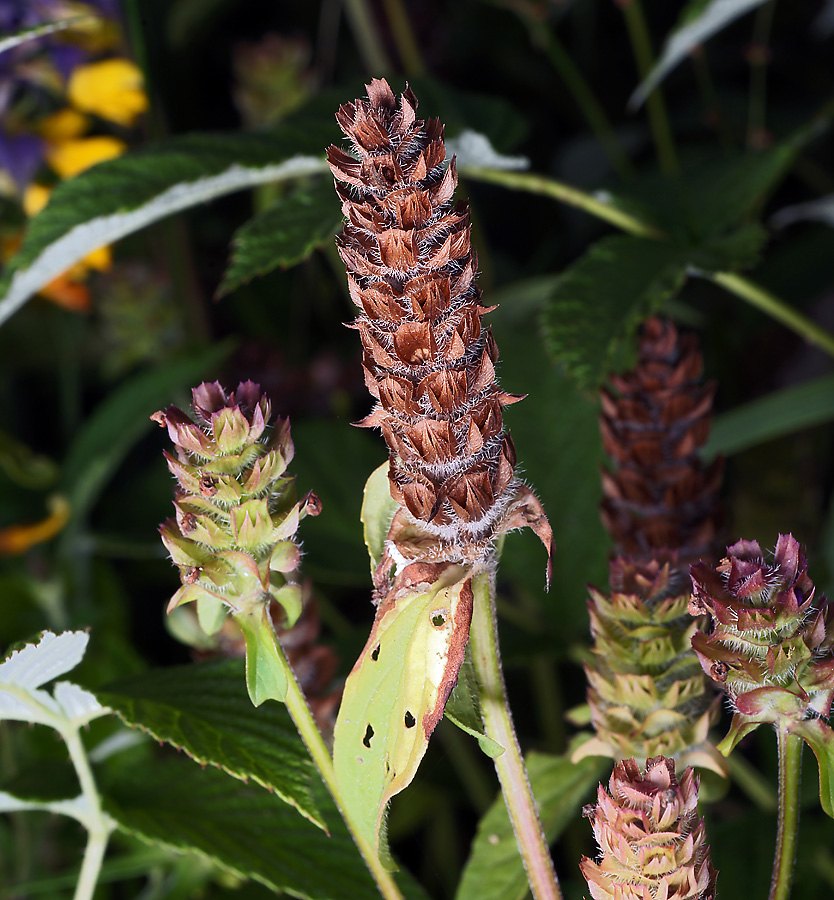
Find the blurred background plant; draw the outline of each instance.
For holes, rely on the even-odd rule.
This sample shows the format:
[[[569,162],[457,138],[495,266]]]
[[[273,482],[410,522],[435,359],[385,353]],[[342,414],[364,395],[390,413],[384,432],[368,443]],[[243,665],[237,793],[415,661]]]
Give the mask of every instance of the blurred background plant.
[[[767,544],[788,531],[805,545],[810,575],[821,592],[834,589],[834,368],[832,113],[832,3],[489,0],[286,3],[272,8],[221,0],[132,0],[86,3],[1,2],[0,37],[58,19],[73,23],[0,53],[0,223],[5,259],[0,306],[0,555],[0,643],[4,648],[41,630],[91,627],[90,645],[76,677],[92,690],[158,667],[190,663],[193,650],[168,632],[163,613],[177,580],[155,531],[170,510],[171,482],[149,414],[173,403],[183,406],[199,381],[258,381],[277,415],[291,417],[299,497],[314,489],[324,513],[302,525],[304,589],[340,668],[324,692],[336,690],[367,637],[372,614],[368,565],[359,518],[364,480],[386,457],[378,437],[348,425],[369,412],[355,337],[341,326],[354,314],[333,242],[342,217],[324,161],[324,148],[340,139],[333,112],[374,75],[415,89],[421,115],[442,118],[470,204],[484,299],[501,355],[501,385],[529,396],[506,413],[521,464],[549,513],[557,545],[552,591],[543,594],[538,543],[525,534],[507,536],[499,571],[501,637],[510,697],[529,764],[567,898],[586,895],[578,861],[595,850],[579,811],[612,769],[601,756],[571,764],[573,730],[564,713],[586,700],[583,663],[591,663],[586,584],[606,585],[614,543],[601,522],[599,386],[635,364],[638,326],[656,312],[699,334],[706,379],[715,383],[713,430],[699,452],[705,468],[723,454],[725,534]],[[106,748],[126,734],[112,717],[101,717],[86,736],[111,813],[121,822],[105,861],[100,896],[256,898],[279,886],[295,895],[326,896],[311,885],[281,882],[266,853],[246,865],[209,832],[187,839],[139,814],[166,796],[163,776],[221,804],[257,794],[210,768],[187,779],[167,749],[137,738],[118,754]],[[435,897],[522,898],[525,888],[503,845],[490,761],[450,723],[442,721],[414,785],[391,808],[388,834],[395,853]],[[777,756],[765,729],[758,729],[729,757],[730,779],[710,782],[702,810],[722,895],[763,896],[771,873]],[[84,837],[61,819],[16,812],[0,817],[0,897],[68,897]],[[23,796],[66,796],[67,775],[51,734],[1,722],[2,789]],[[799,858],[793,897],[817,898],[834,890],[832,822],[820,811],[815,778],[802,783]],[[101,699],[133,722],[142,718],[125,700],[137,682]],[[123,787],[128,773],[144,773],[145,797]],[[712,737],[727,733],[727,712]]]

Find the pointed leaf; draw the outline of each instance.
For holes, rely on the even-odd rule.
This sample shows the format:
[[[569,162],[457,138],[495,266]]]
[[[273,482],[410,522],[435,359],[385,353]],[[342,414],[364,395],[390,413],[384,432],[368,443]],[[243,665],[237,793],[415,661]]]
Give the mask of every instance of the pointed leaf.
[[[468,648],[464,660],[459,672],[457,682],[446,704],[445,716],[459,728],[477,739],[480,748],[484,754],[491,758],[496,758],[505,752],[505,748],[496,741],[486,735],[480,708],[478,683]]]
[[[681,16],[681,24],[668,36],[658,61],[630,98],[629,107],[634,110],[639,107],[662,79],[697,47],[737,18],[763,4],[764,0],[703,0],[690,0]]]
[[[529,886],[503,799],[500,795],[481,820],[456,896],[456,900],[522,900],[527,894]],[[548,843],[555,841],[571,820],[575,819],[582,805],[610,765],[597,758],[585,759],[574,765],[568,756],[561,757],[532,753],[526,758],[526,766]]]
[[[386,461],[369,476],[364,488],[361,512],[365,543],[369,554],[372,574],[380,562],[391,521],[399,505],[391,496],[388,474],[390,462]]]
[[[240,780],[252,779],[275,793],[317,824],[322,822],[311,796],[311,785],[318,776],[284,705],[270,704],[256,710],[247,695],[242,660],[221,660],[152,671],[120,680],[97,692],[98,699],[114,710],[129,725],[140,728],[186,752],[198,762],[218,766]]]
[[[278,645],[278,640],[269,617],[268,606],[264,604],[258,604],[252,608],[233,614],[233,618],[240,628],[244,636],[246,651],[246,684],[251,701],[256,708],[269,699],[285,702],[289,683],[288,664],[284,655]]]
[[[315,249],[330,241],[343,224],[343,216],[330,179],[317,179],[312,183],[300,186],[239,228],[233,238],[231,258],[217,293],[220,298],[245,283],[278,267],[286,268],[297,264],[310,255]]]
[[[53,692],[54,698],[67,718],[77,727],[84,726],[94,719],[106,714],[108,710],[100,704],[95,696],[90,692],[70,682],[62,681],[56,684]]]
[[[64,632],[57,635],[46,630],[41,636],[37,644],[28,644],[22,648],[11,653],[0,666],[0,683],[12,684],[28,690],[35,689],[70,671],[78,665],[84,656],[90,636],[86,631]]]
[[[231,873],[257,880],[272,890],[311,900],[373,900],[379,896],[375,886],[327,794],[317,786],[316,802],[326,811],[329,835],[300,817],[269,793],[236,781],[210,767],[204,770],[182,759],[172,759],[127,772],[118,782],[103,786],[106,809],[122,829],[148,842],[182,850],[193,850],[209,857]]]
[[[347,680],[334,734],[334,767],[343,801],[362,835],[376,848],[385,867],[393,867],[383,826],[385,808],[389,799],[410,784],[426,751],[429,739],[440,718],[462,663],[471,620],[473,598],[470,573],[460,567],[416,563],[406,567],[388,597],[380,605],[369,640]]]
[[[677,245],[670,242],[656,242],[629,236],[611,236],[599,241],[558,279],[545,312],[545,332],[551,355],[584,388],[596,388],[607,374],[627,363],[628,340],[642,320],[655,311],[682,286],[686,273],[686,259]]]
[[[799,736],[805,741],[814,753],[817,759],[819,770],[820,800],[823,810],[829,817],[834,818],[834,729],[821,719],[807,719],[799,722],[793,722],[789,727],[790,732]]]
[[[30,222],[20,250],[8,263],[0,280],[0,324],[7,319],[41,288],[91,252],[162,219],[226,194],[258,185],[328,171],[320,148],[326,145],[315,130],[285,124],[271,132],[260,134],[195,134],[178,137],[99,164],[57,185],[46,207]]]

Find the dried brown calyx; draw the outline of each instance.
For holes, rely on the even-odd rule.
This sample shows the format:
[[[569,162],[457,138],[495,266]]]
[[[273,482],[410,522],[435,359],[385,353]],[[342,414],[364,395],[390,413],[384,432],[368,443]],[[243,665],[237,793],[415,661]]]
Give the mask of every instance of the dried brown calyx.
[[[336,115],[354,153],[332,146],[327,153],[347,221],[339,242],[353,301],[361,311],[354,324],[363,342],[366,385],[378,404],[361,425],[380,427],[390,450],[389,480],[392,496],[434,543],[434,557],[463,562],[481,561],[488,553],[496,533],[531,524],[550,552],[552,534],[542,508],[531,492],[514,477],[515,449],[503,426],[502,408],[523,398],[500,390],[495,377],[496,343],[481,321],[487,311],[476,283],[476,257],[471,245],[468,206],[452,203],[457,180],[454,158],[447,166],[442,124],[437,120],[417,120],[415,95],[408,88],[398,100],[386,80],[374,79],[368,86],[368,98],[342,105]]]
[[[613,464],[612,470],[603,472],[602,520],[614,540],[617,555],[629,554],[640,560],[650,559],[659,548],[677,550],[681,565],[713,553],[719,517],[717,496],[723,469],[723,459],[704,466],[698,453],[708,437],[715,385],[701,382],[703,363],[694,335],[679,335],[673,323],[652,317],[645,323],[639,346],[639,362],[631,372],[611,377],[611,387],[601,390],[602,412],[600,423],[604,447]]]

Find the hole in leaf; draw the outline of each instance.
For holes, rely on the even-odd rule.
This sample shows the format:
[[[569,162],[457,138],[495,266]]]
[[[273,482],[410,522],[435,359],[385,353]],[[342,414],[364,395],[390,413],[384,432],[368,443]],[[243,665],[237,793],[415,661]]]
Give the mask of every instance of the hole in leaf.
[[[414,717],[411,712],[407,710],[404,717],[404,723],[406,728],[409,729],[415,726],[416,722]]]
[[[380,649],[380,645],[377,645],[370,655],[372,660],[377,661],[379,656]]]
[[[446,620],[446,615],[445,611],[437,611],[431,618],[432,624],[436,627],[441,627],[445,624]]]
[[[369,723],[366,729],[365,735],[362,742],[365,747],[370,749],[371,745],[371,740],[374,735],[374,731],[371,725]]]

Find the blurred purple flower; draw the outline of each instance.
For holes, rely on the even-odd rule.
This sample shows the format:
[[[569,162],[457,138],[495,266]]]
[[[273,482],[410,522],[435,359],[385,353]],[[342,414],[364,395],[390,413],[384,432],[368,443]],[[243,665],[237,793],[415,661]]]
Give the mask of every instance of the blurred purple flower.
[[[0,169],[5,170],[22,191],[31,180],[43,160],[43,140],[35,135],[10,135],[0,130]]]

